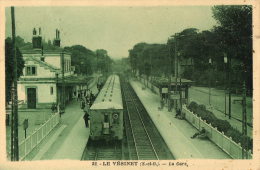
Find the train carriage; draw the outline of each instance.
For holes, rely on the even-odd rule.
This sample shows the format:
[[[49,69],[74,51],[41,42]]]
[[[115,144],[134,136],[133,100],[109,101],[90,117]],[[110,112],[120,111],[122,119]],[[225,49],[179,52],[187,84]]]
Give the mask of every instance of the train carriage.
[[[119,76],[115,75],[110,75],[107,80],[90,109],[90,138],[93,140],[99,140],[103,139],[108,140],[122,140],[123,138],[123,108],[121,90],[119,78]]]

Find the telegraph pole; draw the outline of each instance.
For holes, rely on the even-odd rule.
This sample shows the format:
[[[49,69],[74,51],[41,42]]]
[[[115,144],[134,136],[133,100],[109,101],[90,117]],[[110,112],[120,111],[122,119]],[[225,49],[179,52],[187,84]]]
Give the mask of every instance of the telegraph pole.
[[[169,78],[168,93],[168,111],[170,111],[170,98],[171,84],[171,77],[172,67],[171,52],[171,44],[170,39],[168,39],[168,43],[169,43],[168,47],[169,53]]]
[[[178,82],[177,78],[178,76],[178,65],[177,50],[177,33],[175,33],[175,49],[174,53],[175,67],[175,94],[177,94],[177,90]],[[175,108],[177,111],[177,103],[178,103],[176,99],[175,101]]]
[[[62,74],[62,95],[61,96],[62,100],[61,98],[62,104],[61,102],[62,106],[62,110],[63,108],[62,112],[65,111],[65,89],[64,74],[64,51],[62,51],[61,56],[61,60]]]
[[[210,68],[209,75],[209,104],[211,107],[211,67],[212,61],[210,57],[209,60],[209,70]]]
[[[177,87],[178,79],[177,81],[178,73],[178,67],[177,69],[178,65],[177,61],[178,63],[177,58],[177,48],[176,50],[177,46],[177,34],[175,34],[175,51],[174,55],[175,67],[175,94],[177,91]]]
[[[12,89],[11,93],[12,97],[12,109],[11,122],[12,120],[11,129],[11,161],[19,161],[19,154],[18,135],[18,108],[17,89],[17,65],[16,46],[16,42],[15,37],[16,39],[15,28],[15,12],[14,7],[11,7],[11,11],[12,29],[12,41],[14,62],[13,69],[13,74]]]
[[[243,86],[243,93],[242,106],[243,112],[242,110],[243,115],[242,120],[242,133],[246,138],[246,143],[244,147],[242,147],[243,151],[242,152],[242,158],[246,158],[247,160],[248,156],[247,158],[247,153],[246,153],[248,148],[247,147],[247,122],[246,107],[246,86],[245,81],[244,79]]]
[[[229,90],[229,110],[228,115],[229,113],[229,119],[231,119],[231,79],[230,81],[231,77],[231,73],[230,75],[231,69],[231,58],[229,55],[228,60],[228,84],[229,88],[228,86]]]
[[[244,146],[245,147],[242,147],[243,150],[242,155],[244,159],[244,156],[247,160],[248,156],[247,152],[248,148],[247,133],[247,120],[246,103],[246,80],[247,74],[246,76],[247,71],[246,64],[246,57],[244,57],[243,70],[244,68],[243,75],[244,73],[243,89],[242,107],[242,133],[244,136],[246,141],[244,142],[246,142]]]
[[[224,53],[224,65],[225,75],[225,79],[226,80],[227,80],[227,68],[228,64],[227,66],[228,62],[227,55],[228,54]],[[226,97],[227,87],[227,83],[225,82],[225,118],[227,114],[227,107],[226,104],[227,106],[226,101]]]
[[[181,73],[180,76],[180,91],[179,89],[180,95],[180,109],[182,115],[182,86]]]

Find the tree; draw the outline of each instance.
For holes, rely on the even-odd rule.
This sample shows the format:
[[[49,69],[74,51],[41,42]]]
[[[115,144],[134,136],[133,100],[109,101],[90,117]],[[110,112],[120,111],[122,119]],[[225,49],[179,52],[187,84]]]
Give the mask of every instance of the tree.
[[[214,6],[212,9],[213,13],[213,17],[217,20],[218,24],[219,25],[214,28],[214,32],[218,35],[219,39],[219,44],[221,44],[222,48],[227,54],[232,59],[240,61],[242,63],[240,70],[244,70],[246,72],[245,77],[247,84],[247,88],[252,89],[252,6],[242,5],[244,6],[238,5],[233,6]],[[233,84],[239,83],[237,78]],[[236,75],[231,76],[236,78]]]
[[[74,65],[76,70],[74,71],[77,73],[79,73],[87,75],[91,75],[93,72],[93,64],[94,60],[96,57],[94,52],[90,50],[83,46],[79,45],[75,45],[70,47],[67,47],[63,48],[67,51],[71,52],[71,64]]]
[[[7,38],[5,41],[5,77],[6,79],[5,84],[6,89],[5,90],[6,98],[5,100],[7,104],[11,99],[11,87],[13,80],[13,76],[14,58],[13,51],[12,40],[11,38]],[[16,48],[17,62],[17,78],[18,78],[23,74],[24,62],[22,55],[18,47]],[[17,44],[19,45],[19,41]],[[21,38],[20,40],[22,40]]]
[[[105,74],[111,71],[111,66],[113,62],[110,56],[108,56],[108,52],[106,50],[102,49],[98,49],[96,50],[97,62],[97,68],[99,71],[100,69],[102,73]]]

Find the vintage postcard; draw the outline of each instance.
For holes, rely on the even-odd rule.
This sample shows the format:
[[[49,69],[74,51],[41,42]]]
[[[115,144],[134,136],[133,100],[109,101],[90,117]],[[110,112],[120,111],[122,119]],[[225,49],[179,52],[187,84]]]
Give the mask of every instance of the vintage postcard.
[[[173,1],[25,1],[0,1],[1,7],[0,41],[1,49],[1,113],[0,120],[1,141],[0,169],[79,169],[98,168],[120,169],[124,168],[149,169],[251,169],[255,170],[260,169],[259,134],[259,109],[257,105],[259,98],[259,72],[257,67],[259,60],[260,13],[258,1],[189,1],[185,2]]]

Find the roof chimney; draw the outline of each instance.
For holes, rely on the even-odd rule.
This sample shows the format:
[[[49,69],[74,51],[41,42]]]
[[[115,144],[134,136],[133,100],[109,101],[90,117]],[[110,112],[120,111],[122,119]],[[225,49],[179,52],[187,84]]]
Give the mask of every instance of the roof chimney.
[[[40,34],[41,34],[41,28],[39,28],[39,35],[37,35],[37,32],[35,28],[33,30],[33,36],[32,40],[33,48],[35,49],[36,48],[41,49],[42,45],[42,38]]]
[[[57,28],[56,30],[56,36],[53,42],[53,45],[57,47],[60,47],[60,32]]]

